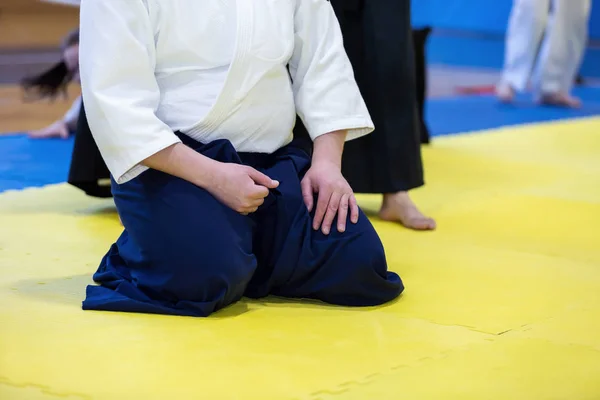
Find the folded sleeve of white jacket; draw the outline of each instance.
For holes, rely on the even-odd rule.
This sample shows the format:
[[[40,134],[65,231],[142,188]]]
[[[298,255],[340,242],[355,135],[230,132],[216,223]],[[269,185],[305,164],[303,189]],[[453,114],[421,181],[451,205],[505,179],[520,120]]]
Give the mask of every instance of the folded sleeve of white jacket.
[[[297,112],[313,140],[322,135],[333,131],[347,130],[347,140],[352,140],[374,131],[374,126],[355,80],[353,69],[344,48],[341,30],[332,6],[327,0],[296,0],[295,19],[295,48],[289,64]]]
[[[180,141],[170,128],[155,115],[160,99],[160,91],[154,75],[155,55],[154,35],[146,0],[83,0],[81,5],[80,28],[80,70],[83,100],[90,129],[102,155],[113,177],[119,184],[129,181],[147,169],[141,162],[154,154]]]

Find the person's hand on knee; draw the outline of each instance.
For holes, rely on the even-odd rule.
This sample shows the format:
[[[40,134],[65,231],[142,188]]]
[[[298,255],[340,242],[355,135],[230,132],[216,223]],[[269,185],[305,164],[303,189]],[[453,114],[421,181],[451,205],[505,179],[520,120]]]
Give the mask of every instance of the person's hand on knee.
[[[313,229],[317,230],[320,228],[324,234],[328,235],[330,233],[334,220],[337,214],[337,228],[340,233],[346,231],[346,223],[349,210],[351,223],[355,223],[358,221],[359,213],[357,202],[351,187],[342,175],[339,167],[332,163],[323,162],[321,163],[314,163],[305,176],[302,181],[302,188],[303,198],[310,213],[314,205],[314,193],[318,193],[318,197],[313,222]]]

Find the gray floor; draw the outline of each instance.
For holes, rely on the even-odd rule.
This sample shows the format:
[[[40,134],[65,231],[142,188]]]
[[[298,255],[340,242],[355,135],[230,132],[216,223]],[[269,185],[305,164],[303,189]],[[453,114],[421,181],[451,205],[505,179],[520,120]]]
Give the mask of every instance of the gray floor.
[[[457,96],[456,88],[468,86],[485,86],[496,85],[500,78],[501,71],[492,69],[480,69],[442,65],[430,65],[428,69],[428,98],[439,97]],[[600,87],[600,79],[594,78],[585,78],[585,85],[588,86]]]
[[[500,72],[496,70],[490,70],[459,67],[454,67],[443,65],[430,65],[428,69],[428,97],[441,97],[456,96],[456,87],[465,86],[481,86],[496,85],[500,76]]]

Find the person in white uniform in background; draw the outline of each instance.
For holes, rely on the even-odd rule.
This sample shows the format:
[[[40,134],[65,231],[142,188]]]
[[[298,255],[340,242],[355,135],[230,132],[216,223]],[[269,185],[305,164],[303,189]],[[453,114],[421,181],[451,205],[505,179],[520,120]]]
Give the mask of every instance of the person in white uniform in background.
[[[525,90],[531,78],[536,99],[539,103],[575,108],[581,105],[580,99],[571,96],[571,90],[580,66],[586,46],[591,0],[514,0],[506,37],[505,65],[502,77],[497,89],[498,98],[503,102],[512,102],[515,92]]]
[[[257,298],[271,294],[285,297],[310,298],[347,306],[373,306],[393,300],[404,290],[397,274],[388,271],[383,245],[371,224],[358,208],[353,192],[340,171],[344,142],[370,133],[374,127],[354,78],[352,67],[344,50],[340,28],[328,0],[83,0],[81,11],[81,43],[80,64],[83,98],[90,129],[113,178],[112,193],[125,230],[101,262],[93,279],[101,285],[88,287],[83,309],[206,316],[246,296]],[[315,145],[312,157],[292,143],[296,113],[301,117]]]

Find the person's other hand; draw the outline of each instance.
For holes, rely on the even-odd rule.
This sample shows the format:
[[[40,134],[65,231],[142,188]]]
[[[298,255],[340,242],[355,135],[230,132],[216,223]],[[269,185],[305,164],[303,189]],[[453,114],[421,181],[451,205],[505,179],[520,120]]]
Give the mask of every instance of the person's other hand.
[[[60,138],[65,139],[69,137],[69,130],[66,122],[60,120],[47,127],[42,129],[29,132],[28,135],[30,138],[37,139],[56,138]]]
[[[264,174],[251,167],[232,163],[222,163],[215,172],[213,184],[206,189],[220,201],[241,214],[246,215],[255,212],[264,202],[269,193],[269,189],[275,189],[280,183],[271,179]]]
[[[318,197],[313,223],[313,229],[317,230],[320,228],[325,235],[329,234],[334,220],[337,214],[337,228],[339,232],[345,232],[348,213],[350,211],[350,221],[357,224],[359,216],[359,210],[353,191],[336,164],[327,162],[321,162],[319,163],[314,163],[307,172],[301,183],[303,196],[304,201],[310,213],[314,206],[314,194],[317,193]]]

